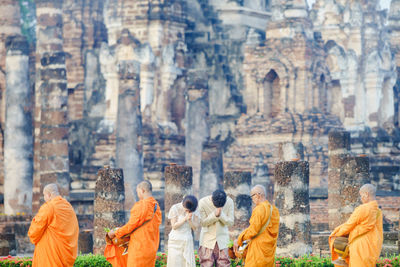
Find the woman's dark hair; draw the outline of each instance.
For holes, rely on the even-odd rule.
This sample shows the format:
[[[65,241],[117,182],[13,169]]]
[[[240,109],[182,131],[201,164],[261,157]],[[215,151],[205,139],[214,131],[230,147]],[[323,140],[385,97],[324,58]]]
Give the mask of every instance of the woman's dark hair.
[[[188,209],[190,212],[194,212],[197,208],[198,204],[197,198],[196,197],[192,195],[187,195],[189,196],[184,197],[182,204],[183,203],[184,208]]]
[[[213,204],[216,208],[220,208],[224,206],[226,202],[227,197],[225,192],[222,190],[218,189],[214,191],[212,195],[212,200]]]

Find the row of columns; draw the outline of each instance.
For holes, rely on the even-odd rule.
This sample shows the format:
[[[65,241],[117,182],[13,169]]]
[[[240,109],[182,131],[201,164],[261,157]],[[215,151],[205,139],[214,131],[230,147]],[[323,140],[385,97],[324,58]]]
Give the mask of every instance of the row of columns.
[[[309,165],[307,161],[300,160],[301,156],[297,152],[290,156],[294,159],[278,162],[275,167],[273,201],[280,212],[280,231],[277,248],[277,255],[286,256],[301,256],[312,252],[309,189]],[[329,172],[329,196],[328,200],[329,220],[330,230],[346,221],[354,209],[359,203],[358,192],[361,185],[369,181],[369,172],[368,157],[354,157],[349,153],[350,143],[350,134],[346,132],[334,132],[329,134],[329,155],[330,159]],[[228,196],[232,198],[235,204],[235,224],[230,228],[231,238],[235,237],[248,226],[248,222],[251,215],[252,202],[250,196],[251,184],[251,173],[237,171],[225,172],[221,178],[222,171],[217,160],[219,156],[215,145],[211,145],[202,155],[202,167],[215,165],[218,173],[212,167],[206,168],[201,177],[207,178],[202,185],[208,190],[203,193],[211,194],[216,188],[224,188]],[[122,171],[107,168],[100,171],[96,186],[95,215],[95,233],[94,237],[95,251],[100,251],[105,247],[103,227],[112,227],[123,224],[124,217],[109,213],[123,210],[124,199]],[[165,186],[164,209],[167,214],[171,206],[182,201],[184,196],[188,194],[193,194],[193,174],[192,167],[172,164],[165,168]],[[165,219],[164,240],[166,243],[171,227],[169,220]],[[114,183],[121,186],[109,186]]]
[[[311,229],[308,196],[308,162],[282,162],[277,165],[278,171],[275,176],[276,184],[275,202],[281,214],[281,231],[284,237],[280,241],[282,247],[293,246],[291,251],[285,251],[281,253],[300,255],[311,252]],[[104,168],[99,171],[96,186],[94,210],[94,252],[99,253],[105,249],[105,227],[111,228],[124,224],[124,183],[121,169]],[[223,187],[227,194],[235,203],[235,223],[230,229],[231,238],[237,237],[240,232],[247,227],[251,214],[252,201],[250,196],[251,184],[251,172],[232,171],[225,173]],[[193,179],[192,166],[179,166],[174,164],[166,167],[165,172],[165,185],[164,208],[166,214],[173,205],[182,201],[185,195],[192,194]],[[171,229],[170,221],[165,218],[164,241],[167,242],[169,233]],[[300,242],[305,248],[295,249]],[[303,220],[299,221],[300,216]]]

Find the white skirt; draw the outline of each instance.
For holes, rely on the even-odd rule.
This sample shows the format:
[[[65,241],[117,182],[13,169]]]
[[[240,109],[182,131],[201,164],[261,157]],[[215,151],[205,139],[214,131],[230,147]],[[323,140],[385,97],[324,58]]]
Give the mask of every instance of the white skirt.
[[[194,247],[192,238],[185,240],[171,240],[171,238],[168,242],[168,248],[167,267],[195,267],[196,265],[194,253]]]

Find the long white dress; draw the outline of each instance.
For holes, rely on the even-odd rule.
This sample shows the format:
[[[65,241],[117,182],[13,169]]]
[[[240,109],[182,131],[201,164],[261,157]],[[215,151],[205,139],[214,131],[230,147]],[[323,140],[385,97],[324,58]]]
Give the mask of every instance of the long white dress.
[[[168,250],[167,267],[195,267],[196,265],[195,261],[193,240],[191,228],[188,222],[186,222],[177,229],[172,229],[169,234],[168,245]],[[168,219],[176,218],[178,222],[185,217],[185,210],[181,202],[172,206],[170,210],[168,215]],[[192,216],[200,217],[197,210]]]

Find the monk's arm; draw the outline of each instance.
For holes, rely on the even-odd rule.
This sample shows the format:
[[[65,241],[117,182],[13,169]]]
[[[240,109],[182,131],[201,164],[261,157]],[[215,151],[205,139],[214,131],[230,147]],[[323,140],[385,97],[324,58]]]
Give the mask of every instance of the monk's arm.
[[[229,203],[228,212],[225,214],[222,210],[219,218],[219,219],[222,223],[223,224],[228,226],[232,226],[234,223],[234,207],[230,201]]]
[[[32,243],[36,245],[41,239],[43,235],[46,230],[50,220],[53,214],[53,210],[50,205],[46,203],[40,208],[38,214],[33,218],[32,222],[28,231],[28,235]]]
[[[128,223],[127,223],[116,231],[115,234],[117,238],[121,238],[123,236],[127,234],[130,234],[133,230],[137,228],[143,224],[147,216],[148,210],[147,212],[146,207],[144,203],[139,203],[135,204],[131,211],[130,219],[129,219]]]
[[[358,208],[356,208],[350,217],[345,223],[341,225],[336,229],[335,230],[335,236],[346,236],[354,229],[358,222],[360,218],[361,214],[361,210]]]
[[[200,218],[201,226],[204,227],[208,227],[208,226],[213,224],[218,221],[218,216],[217,218],[214,211],[209,214],[208,215],[203,207],[200,207]]]
[[[250,219],[250,224],[248,228],[247,228],[240,234],[238,238],[238,242],[239,246],[241,246],[243,241],[248,240],[252,238],[258,234],[262,227],[263,216],[262,216],[264,208],[260,206],[254,209],[252,215]],[[267,213],[268,215],[267,216],[269,217],[269,213]]]

